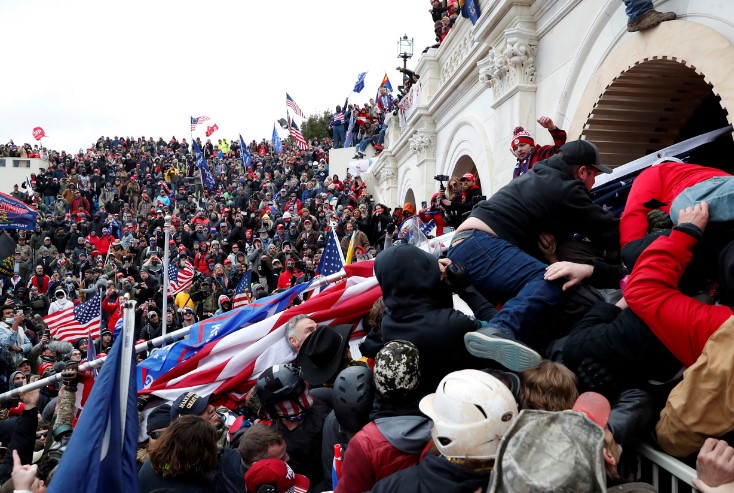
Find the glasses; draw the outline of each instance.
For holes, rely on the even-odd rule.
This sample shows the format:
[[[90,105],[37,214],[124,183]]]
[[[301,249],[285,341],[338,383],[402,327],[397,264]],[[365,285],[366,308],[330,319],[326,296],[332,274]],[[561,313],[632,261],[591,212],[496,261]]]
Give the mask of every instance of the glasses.
[[[147,434],[152,439],[157,439],[161,436],[163,432],[161,431],[153,431]]]

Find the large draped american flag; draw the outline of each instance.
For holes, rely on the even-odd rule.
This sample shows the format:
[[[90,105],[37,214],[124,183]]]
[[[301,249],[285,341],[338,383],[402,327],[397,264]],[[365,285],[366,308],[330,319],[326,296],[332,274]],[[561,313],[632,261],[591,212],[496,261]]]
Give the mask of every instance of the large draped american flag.
[[[182,269],[178,269],[174,264],[169,264],[168,270],[169,278],[169,295],[174,295],[192,286],[194,274],[194,268],[190,261],[187,258]]]
[[[160,398],[171,401],[183,393],[189,391],[202,395],[215,394],[210,402],[232,406],[240,405],[262,371],[274,365],[291,362],[296,356],[284,336],[284,325],[295,315],[306,314],[319,324],[339,325],[351,323],[358,327],[352,335],[352,343],[365,335],[360,325],[362,317],[367,314],[382,293],[373,272],[374,260],[345,266],[347,280],[336,283],[302,304],[295,306],[209,342],[196,353],[156,379],[139,388],[139,394],[152,394]]]
[[[72,343],[91,334],[92,338],[100,337],[101,308],[101,292],[99,291],[88,300],[76,306],[43,317],[43,321],[48,327],[54,339],[70,342]]]

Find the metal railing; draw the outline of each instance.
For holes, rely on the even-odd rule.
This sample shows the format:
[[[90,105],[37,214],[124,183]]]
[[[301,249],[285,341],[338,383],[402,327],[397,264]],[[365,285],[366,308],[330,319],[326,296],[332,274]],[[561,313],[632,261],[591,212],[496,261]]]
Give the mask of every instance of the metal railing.
[[[673,493],[698,491],[693,486],[692,480],[696,477],[696,470],[685,464],[679,460],[655,448],[648,444],[642,444],[637,448],[640,470],[641,480],[650,483],[656,488],[659,493],[663,493],[668,492]]]

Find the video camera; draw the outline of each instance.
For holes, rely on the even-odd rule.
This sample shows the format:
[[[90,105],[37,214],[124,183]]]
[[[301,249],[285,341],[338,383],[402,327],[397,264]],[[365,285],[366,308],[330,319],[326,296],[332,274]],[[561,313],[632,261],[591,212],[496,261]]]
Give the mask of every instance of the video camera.
[[[445,193],[445,187],[443,182],[445,181],[449,181],[450,179],[451,178],[447,175],[435,175],[433,180],[439,181],[440,185],[439,191],[440,189],[441,193]]]

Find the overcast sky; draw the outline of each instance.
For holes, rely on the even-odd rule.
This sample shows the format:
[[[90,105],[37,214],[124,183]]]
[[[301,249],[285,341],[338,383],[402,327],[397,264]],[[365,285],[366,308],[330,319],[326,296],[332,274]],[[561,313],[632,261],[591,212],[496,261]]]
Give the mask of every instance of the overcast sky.
[[[0,93],[0,141],[33,142],[32,129],[41,125],[48,136],[42,143],[53,149],[72,151],[87,147],[102,135],[120,135],[189,138],[189,116],[209,116],[221,129],[212,138],[234,137],[241,132],[246,141],[270,136],[274,121],[285,116],[285,92],[289,93],[307,115],[342,103],[348,94],[352,102],[362,103],[373,97],[386,70],[394,89],[399,84],[397,41],[404,34],[415,39],[415,54],[408,67],[414,67],[422,50],[434,42],[429,0],[300,0],[241,1],[145,0],[108,1],[92,0],[0,0],[0,51],[5,62]],[[360,94],[351,94],[359,73],[368,70],[365,88]],[[204,137],[205,125],[200,125],[194,135]]]

